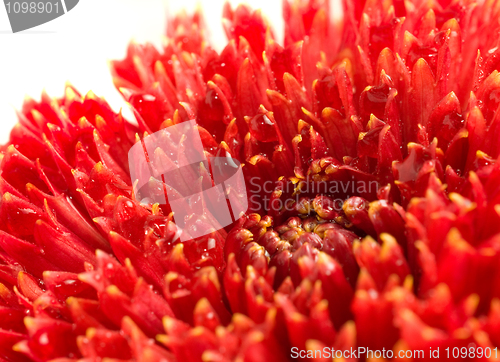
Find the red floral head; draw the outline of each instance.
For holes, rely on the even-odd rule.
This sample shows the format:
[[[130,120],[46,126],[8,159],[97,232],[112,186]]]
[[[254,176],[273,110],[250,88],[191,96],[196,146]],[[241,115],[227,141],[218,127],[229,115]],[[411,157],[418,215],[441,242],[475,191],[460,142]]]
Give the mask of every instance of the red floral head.
[[[308,356],[324,362],[326,353],[307,355],[307,351],[386,350],[394,355],[422,349],[429,359],[429,351],[439,348],[442,356],[468,347],[468,359],[495,356],[500,336],[500,1],[344,0],[341,20],[331,19],[328,0],[284,0],[285,38],[282,45],[275,42],[270,25],[259,12],[244,6],[224,8],[223,22],[229,42],[219,55],[206,42],[201,14],[183,15],[169,21],[168,40],[160,51],[149,45],[130,44],[126,59],[111,64],[114,83],[133,109],[137,124],[129,123],[91,92],[84,97],[69,85],[62,99],[27,100],[0,158],[0,361],[199,361],[285,361]],[[203,236],[181,240],[170,203],[153,203],[136,198],[127,155],[131,147],[158,131],[194,119],[206,157],[229,157],[241,163],[246,185],[249,210],[230,226],[209,230],[210,213],[188,215],[193,227],[209,229]],[[200,167],[198,176],[177,185],[204,188],[213,187],[211,169]],[[165,180],[150,177],[148,187],[164,190]],[[170,157],[159,148],[150,156],[167,162]],[[184,153],[186,144],[172,144],[172,152]],[[370,355],[356,354],[345,359],[364,360]]]

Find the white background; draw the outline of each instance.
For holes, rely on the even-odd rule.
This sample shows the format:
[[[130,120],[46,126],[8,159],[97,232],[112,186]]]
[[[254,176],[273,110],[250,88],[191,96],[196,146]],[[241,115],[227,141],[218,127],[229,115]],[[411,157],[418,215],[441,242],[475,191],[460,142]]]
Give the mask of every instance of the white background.
[[[195,1],[191,0],[172,1],[164,0],[80,0],[77,6],[65,15],[41,26],[14,34],[11,31],[3,1],[0,2],[0,145],[8,141],[10,129],[17,121],[14,109],[19,109],[26,94],[38,100],[44,87],[49,95],[58,97],[62,95],[66,81],[71,82],[83,94],[90,90],[100,96],[104,96],[117,112],[123,105],[122,101],[112,84],[108,69],[107,60],[124,58],[128,41],[133,38],[138,42],[150,41],[160,49],[162,38],[165,32],[167,12],[172,15],[183,7],[192,12],[198,2],[202,6],[213,47],[220,51],[226,42],[221,23],[221,17],[224,0]],[[278,39],[282,39],[283,27],[281,0],[251,0],[252,8],[261,8],[268,19],[272,21],[275,34]],[[233,5],[242,1],[230,0]]]

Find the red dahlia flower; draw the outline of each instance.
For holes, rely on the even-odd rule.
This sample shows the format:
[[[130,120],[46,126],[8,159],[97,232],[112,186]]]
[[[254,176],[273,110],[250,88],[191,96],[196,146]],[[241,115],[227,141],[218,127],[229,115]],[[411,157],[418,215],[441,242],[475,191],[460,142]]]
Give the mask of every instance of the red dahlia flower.
[[[422,350],[430,361],[429,348],[451,348],[500,348],[500,1],[439,0],[425,1],[345,1],[342,21],[331,20],[328,1],[284,1],[285,46],[278,45],[261,13],[240,5],[235,11],[226,5],[223,23],[230,42],[219,55],[206,42],[200,13],[170,20],[167,40],[160,52],[150,45],[131,44],[125,60],[112,62],[113,81],[134,110],[138,125],[127,122],[92,92],[83,97],[69,85],[62,99],[27,100],[2,154],[0,185],[0,361],[101,361],[279,361],[293,359],[291,351],[364,348],[393,351]],[[208,156],[229,155],[243,164],[250,209],[235,224],[199,238],[181,242],[169,205],[141,203],[134,195],[127,156],[129,148],[157,130],[195,119]],[[349,356],[351,360],[365,360],[367,355]],[[477,352],[467,359],[487,359]]]

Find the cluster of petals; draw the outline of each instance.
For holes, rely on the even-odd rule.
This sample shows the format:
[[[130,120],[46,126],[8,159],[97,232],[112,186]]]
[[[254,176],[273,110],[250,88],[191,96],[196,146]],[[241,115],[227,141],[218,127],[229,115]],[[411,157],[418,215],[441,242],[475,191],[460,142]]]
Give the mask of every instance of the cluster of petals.
[[[500,346],[500,0],[343,0],[343,17],[333,20],[328,0],[284,0],[285,37],[282,45],[275,40],[271,26],[260,12],[245,6],[224,7],[223,23],[229,42],[219,54],[208,45],[201,13],[171,18],[163,48],[131,43],[125,59],[110,63],[114,83],[132,109],[137,123],[129,122],[94,93],[83,95],[67,84],[63,98],[26,99],[7,143],[0,151],[0,361],[213,361],[290,361],[292,350],[350,349],[360,347],[397,351]],[[181,241],[169,204],[148,204],[135,199],[127,155],[131,147],[156,131],[194,119],[207,157],[231,157],[240,161],[247,184],[249,211],[234,224],[196,239]],[[205,213],[191,217],[195,227],[208,229],[210,216]],[[150,184],[162,189],[162,180],[150,179]],[[168,157],[159,148],[154,157]],[[207,182],[209,175],[196,182]]]

